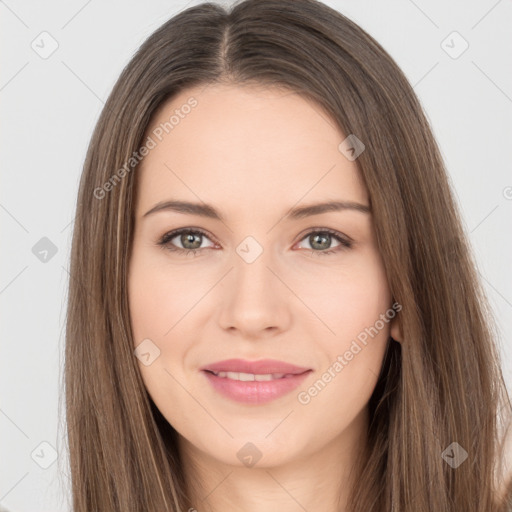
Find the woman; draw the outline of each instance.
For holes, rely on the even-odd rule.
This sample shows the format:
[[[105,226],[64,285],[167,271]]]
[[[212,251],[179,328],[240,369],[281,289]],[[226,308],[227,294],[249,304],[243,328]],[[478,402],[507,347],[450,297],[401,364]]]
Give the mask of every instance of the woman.
[[[438,149],[420,105],[402,72],[377,42],[343,15],[314,0],[245,0],[228,11],[215,4],[203,4],[179,13],[150,36],[121,74],[107,102],[92,137],[81,180],[73,239],[66,347],[66,398],[74,510],[219,511],[241,510],[432,511],[505,511],[512,503],[510,480],[500,463],[510,404],[501,374],[493,326]]]

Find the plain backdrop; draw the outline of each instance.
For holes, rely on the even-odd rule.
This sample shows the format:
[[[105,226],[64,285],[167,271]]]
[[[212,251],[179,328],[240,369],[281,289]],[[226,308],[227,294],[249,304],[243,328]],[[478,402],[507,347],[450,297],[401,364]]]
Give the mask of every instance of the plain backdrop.
[[[0,0],[0,35],[2,47],[0,74],[1,128],[1,182],[0,195],[1,255],[0,298],[2,310],[2,339],[0,365],[0,503],[12,512],[57,511],[70,511],[63,408],[59,409],[59,397],[62,393],[62,371],[70,242],[78,182],[88,142],[106,98],[120,72],[143,41],[172,15],[199,2],[152,0],[142,2],[103,0],[33,1]],[[483,281],[500,327],[504,374],[510,388],[512,381],[512,284],[510,266],[512,259],[512,136],[512,4],[511,0],[445,1],[408,0],[376,1],[333,0],[325,2],[358,23],[381,43],[407,75],[425,109],[445,159]]]

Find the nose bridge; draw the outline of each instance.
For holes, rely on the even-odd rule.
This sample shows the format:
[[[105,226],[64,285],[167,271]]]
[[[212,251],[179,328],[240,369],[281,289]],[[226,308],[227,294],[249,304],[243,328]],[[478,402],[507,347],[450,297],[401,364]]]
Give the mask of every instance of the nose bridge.
[[[270,292],[269,291],[274,288],[272,281],[276,279],[268,267],[272,268],[272,251],[264,241],[259,236],[260,241],[251,235],[244,238],[236,248],[234,258],[234,270],[233,283],[238,293],[249,293],[249,294]]]
[[[225,328],[236,328],[241,331],[254,331],[253,334],[271,327],[282,329],[289,316],[287,312],[287,304],[286,289],[274,274],[276,263],[272,257],[275,252],[265,246],[253,236],[247,236],[235,249],[232,260],[233,270],[228,278],[228,283],[224,290],[226,294],[221,315],[221,322]]]

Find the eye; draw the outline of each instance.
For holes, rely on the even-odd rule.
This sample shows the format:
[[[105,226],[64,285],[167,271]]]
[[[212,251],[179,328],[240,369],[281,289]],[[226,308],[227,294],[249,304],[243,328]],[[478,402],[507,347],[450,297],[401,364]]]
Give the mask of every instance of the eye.
[[[316,228],[308,232],[301,240],[307,240],[310,246],[311,251],[311,255],[328,255],[352,248],[352,241],[337,231],[326,228]],[[333,248],[330,247],[333,239],[338,242],[338,245]]]
[[[201,247],[203,238],[207,238],[208,236],[205,232],[199,229],[181,228],[167,233],[159,240],[158,245],[162,246],[164,249],[181,254],[187,254],[191,253],[194,255],[199,254],[197,253],[206,247]],[[176,246],[176,242],[172,241],[177,238],[177,241],[182,247]]]
[[[191,254],[196,255],[205,248],[214,246],[214,244],[202,248],[203,239],[209,239],[209,235],[201,229],[195,228],[181,228],[165,234],[158,242],[158,245],[167,250],[180,254]],[[335,253],[352,247],[352,241],[337,231],[326,228],[317,228],[309,231],[301,240],[306,240],[310,243],[311,255],[326,255]],[[333,240],[337,241],[338,245],[333,248],[331,246]]]

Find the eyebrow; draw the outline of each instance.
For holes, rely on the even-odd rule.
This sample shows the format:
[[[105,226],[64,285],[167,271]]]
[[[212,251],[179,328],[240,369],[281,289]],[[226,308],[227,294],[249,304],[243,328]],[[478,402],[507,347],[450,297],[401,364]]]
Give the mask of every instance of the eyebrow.
[[[351,210],[360,212],[366,214],[371,214],[371,207],[352,201],[328,201],[330,202],[317,203],[293,208],[284,216],[293,220],[299,219],[328,212]],[[167,200],[158,203],[143,215],[143,219],[152,214],[163,211],[173,211],[179,213],[196,215],[218,220],[224,222],[224,219],[220,212],[216,210],[213,206],[205,203],[197,203],[185,201]]]

